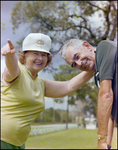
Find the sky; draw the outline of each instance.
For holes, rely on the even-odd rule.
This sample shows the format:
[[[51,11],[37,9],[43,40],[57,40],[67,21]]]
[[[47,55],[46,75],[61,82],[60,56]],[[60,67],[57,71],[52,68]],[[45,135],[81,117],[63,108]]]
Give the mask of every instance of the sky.
[[[22,38],[22,37],[24,33],[25,35],[23,26],[19,29],[15,30],[15,34],[13,34],[12,25],[10,19],[11,19],[11,15],[12,9],[18,1],[1,1],[1,22],[6,25],[2,26],[1,24],[1,49],[6,43],[7,45],[7,39],[9,39],[13,42],[14,46],[15,44],[18,40]],[[53,102],[55,101],[51,98],[47,98],[46,96],[45,101],[45,109],[47,109],[53,107],[55,109],[62,109],[66,110],[67,108],[67,101],[66,98],[67,100],[66,96],[63,104],[58,104]],[[52,74],[47,73],[42,71],[40,71],[38,75],[42,78],[47,79],[54,80]],[[52,58],[56,60],[55,66],[57,67],[55,68],[58,68],[60,64],[65,64],[65,62],[58,54],[58,57],[54,58],[56,57]],[[5,65],[4,58],[5,57],[1,55],[1,75],[2,75]],[[71,111],[71,108],[70,109]]]

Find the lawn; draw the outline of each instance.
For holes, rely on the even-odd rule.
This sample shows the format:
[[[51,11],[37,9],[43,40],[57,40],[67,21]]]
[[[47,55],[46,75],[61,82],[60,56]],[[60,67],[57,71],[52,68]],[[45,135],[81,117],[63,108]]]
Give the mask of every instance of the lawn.
[[[42,135],[35,136],[29,137],[26,143],[26,149],[96,149],[97,147],[97,130],[90,130],[74,128],[72,129],[71,129],[55,132]],[[113,149],[117,149],[117,132],[115,129],[113,138],[112,147]]]

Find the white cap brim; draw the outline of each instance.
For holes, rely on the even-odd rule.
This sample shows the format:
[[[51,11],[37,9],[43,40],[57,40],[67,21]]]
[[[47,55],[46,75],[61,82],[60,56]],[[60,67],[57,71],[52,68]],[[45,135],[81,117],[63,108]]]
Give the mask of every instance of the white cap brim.
[[[39,50],[39,48],[37,49],[32,48],[34,49],[29,48],[31,49],[26,48],[28,49],[23,49],[23,51],[36,51],[43,52],[51,54],[51,53],[45,50],[40,48]]]

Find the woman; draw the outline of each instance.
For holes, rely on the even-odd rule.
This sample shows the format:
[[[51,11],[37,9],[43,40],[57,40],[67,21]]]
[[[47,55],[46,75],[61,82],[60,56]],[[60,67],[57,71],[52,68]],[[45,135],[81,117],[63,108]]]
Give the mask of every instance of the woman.
[[[2,76],[1,87],[1,144],[1,149],[24,149],[26,144],[24,144],[27,139],[31,129],[31,124],[39,114],[43,111],[45,106],[44,101],[44,97],[50,97],[55,98],[62,97],[69,94],[73,92],[79,88],[83,85],[93,76],[93,72],[83,72],[73,78],[69,81],[65,81],[61,82],[57,81],[51,81],[46,79],[42,79],[38,77],[38,72],[44,68],[50,63],[52,59],[52,55],[49,51],[51,46],[51,38],[46,35],[39,33],[31,33],[23,40],[23,51],[19,51],[19,55],[18,55],[20,63],[18,61],[16,54],[15,55],[16,50],[14,46],[10,40],[7,40],[8,44],[7,44],[1,49],[1,53],[5,58],[6,67],[5,68]]]

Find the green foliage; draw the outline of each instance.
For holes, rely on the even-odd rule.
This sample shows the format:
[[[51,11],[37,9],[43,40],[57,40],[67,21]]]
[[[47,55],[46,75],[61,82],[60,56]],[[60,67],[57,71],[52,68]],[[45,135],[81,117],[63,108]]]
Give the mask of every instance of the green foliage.
[[[101,40],[110,39],[108,40],[113,40],[117,38],[116,36],[117,30],[117,1],[18,1],[15,6],[12,10],[11,16],[11,20],[13,27],[13,31],[14,31],[23,26],[27,32],[27,34],[33,32],[31,33],[40,32],[46,34],[50,36],[52,40],[52,43],[51,52],[53,56],[56,55],[65,41],[72,38],[77,38],[88,41],[91,45],[96,46]],[[56,70],[52,63],[43,71],[48,71],[53,72]],[[20,49],[21,47],[22,41],[25,37],[25,31],[23,36],[17,43],[17,48]],[[93,20],[96,16],[97,13],[99,17],[97,23]]]
[[[117,2],[115,1],[18,1],[18,2],[12,11],[12,16],[11,20],[13,25],[13,30],[20,28],[20,25],[28,25],[27,28],[28,30],[29,28],[29,32],[41,32],[50,35],[53,40],[54,43],[58,43],[62,44],[66,39],[71,38],[79,38],[85,40],[89,42],[93,45],[96,46],[101,40],[108,39],[114,40],[116,38],[117,24]],[[90,19],[91,18],[97,13],[99,14],[99,22],[103,21],[103,26],[100,25],[100,27],[96,27],[94,19],[92,23]]]
[[[61,65],[59,66],[60,72],[57,73],[53,75],[54,79],[57,81],[67,81],[71,79],[75,76],[80,72],[79,70],[68,65]],[[77,94],[76,91],[68,95],[68,104],[73,105],[75,104],[75,99],[76,101],[75,96]]]
[[[38,115],[36,119],[34,120],[33,124],[38,123],[42,124],[47,123],[66,123],[66,119],[67,115],[65,110],[61,110],[61,109],[54,110],[53,108],[48,108],[50,109],[45,109],[42,113],[42,114]],[[72,121],[72,117],[70,113],[69,115],[69,121],[71,124]],[[41,115],[42,115],[42,119],[41,120]]]
[[[68,95],[68,104],[71,105],[75,105],[75,102],[78,100],[82,100],[80,101],[86,102],[86,105],[83,113],[87,114],[86,113],[88,110],[90,113],[95,115],[96,117],[97,105],[97,98],[98,90],[96,86],[95,85],[94,81],[92,82],[88,82],[76,91]],[[68,65],[60,65],[60,72],[57,73],[53,76],[56,81],[66,81],[71,79],[79,73],[81,72],[81,71]],[[58,103],[60,101],[56,100],[58,101],[54,101]]]
[[[44,123],[49,122],[47,123],[52,122],[53,122],[53,111],[55,111],[55,122],[61,122],[61,120],[60,113],[56,110],[52,109],[54,108],[48,108],[50,109],[45,109],[42,113],[42,121],[41,119],[41,115],[40,115],[36,118],[34,122],[38,122],[42,123],[40,122]]]
[[[5,29],[5,23],[2,23],[1,21],[1,26],[3,32]]]
[[[77,75],[77,74],[81,71],[77,69],[69,66],[70,65],[64,64],[66,65],[60,65],[59,68],[60,72],[57,73],[53,75],[54,78],[57,82],[57,80],[60,81],[65,81],[69,80],[73,77]]]
[[[93,82],[89,82],[84,85],[83,84],[83,88],[82,86],[81,88],[77,90],[78,96],[77,94],[77,98],[83,101],[84,102],[86,102],[86,105],[84,109],[85,114],[88,110],[90,113],[90,114],[94,114],[94,116],[96,116],[97,108],[97,101],[98,93],[98,89],[95,84],[94,81]]]
[[[58,98],[56,98],[55,97],[54,102],[61,104],[59,103],[63,103],[64,100],[61,98],[62,99]]]

